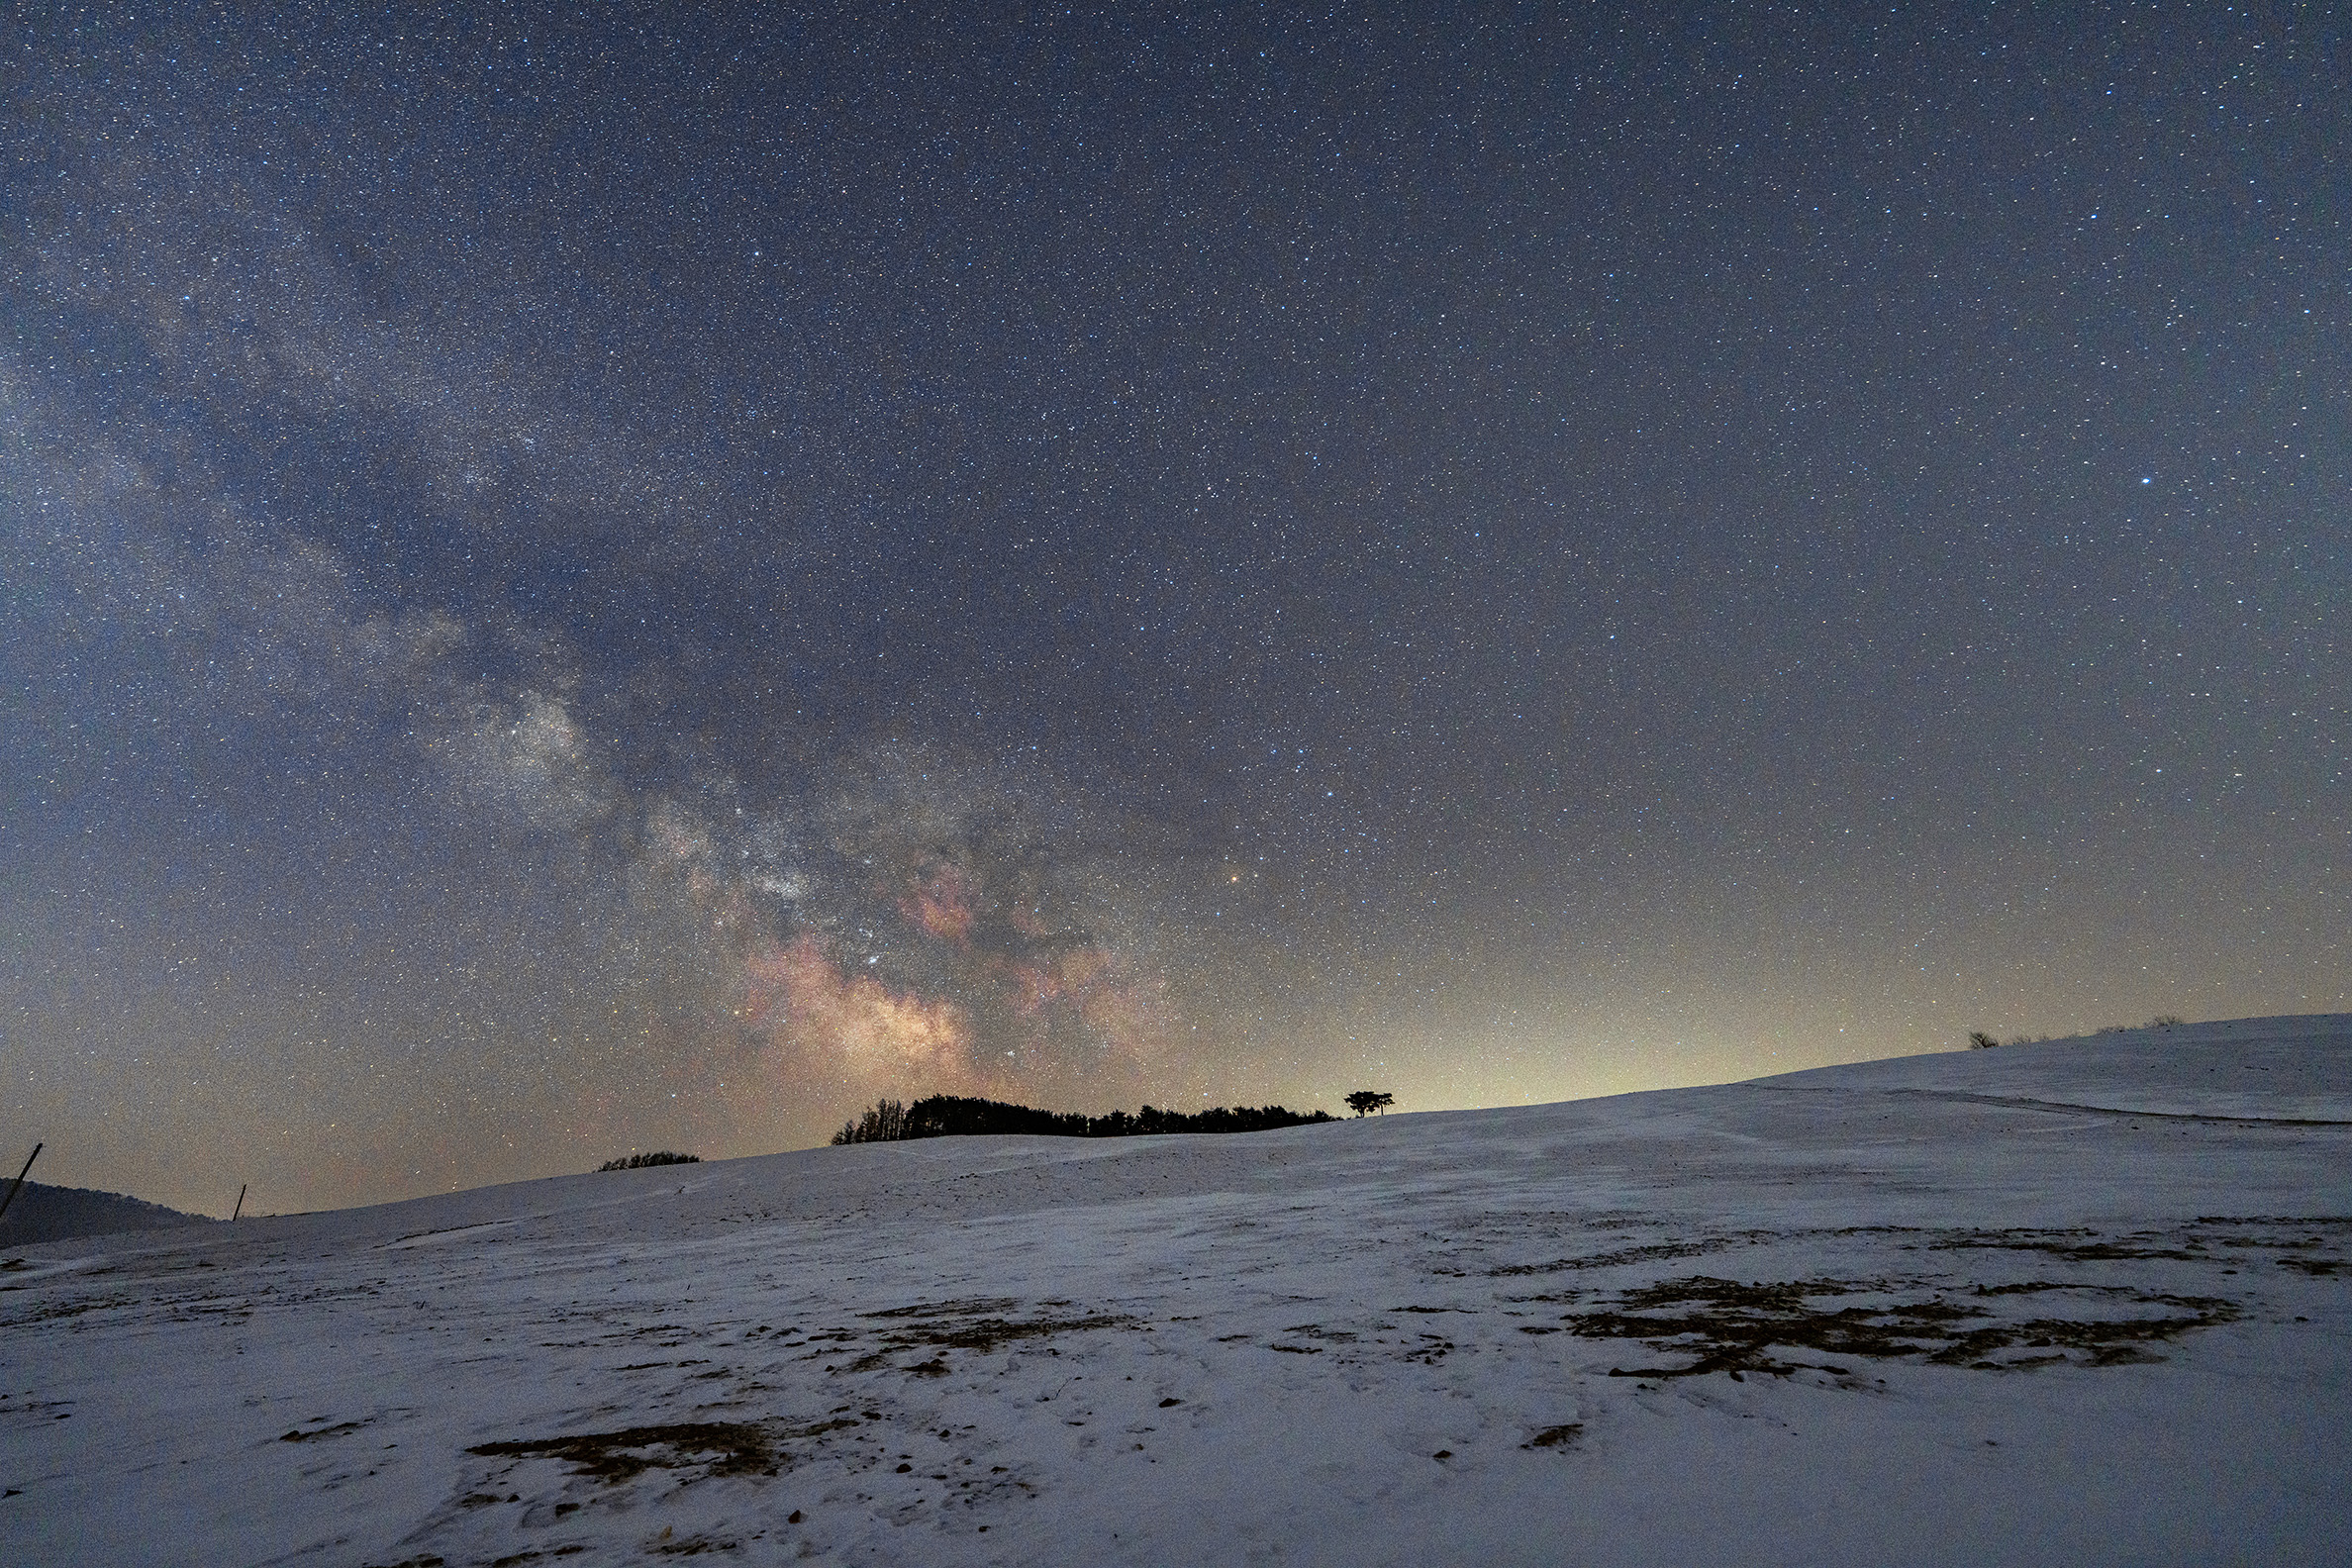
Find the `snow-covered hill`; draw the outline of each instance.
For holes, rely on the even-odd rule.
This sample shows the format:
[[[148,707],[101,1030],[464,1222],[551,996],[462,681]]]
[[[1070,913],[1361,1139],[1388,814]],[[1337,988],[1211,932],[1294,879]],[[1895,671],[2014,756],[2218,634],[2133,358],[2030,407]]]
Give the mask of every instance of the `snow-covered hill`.
[[[216,1224],[210,1218],[177,1211],[121,1194],[26,1181],[0,1221],[0,1253],[32,1244],[127,1231],[141,1231]],[[0,1175],[0,1196],[6,1196],[10,1181]]]
[[[42,1563],[634,1563],[686,1555],[751,1563],[2341,1563],[2352,1554],[2352,1017],[2198,1026],[1821,1070],[1740,1085],[1504,1111],[1404,1116],[1252,1135],[1117,1140],[948,1139],[549,1180],[359,1211],[26,1249],[0,1266],[0,1527],[9,1560]]]

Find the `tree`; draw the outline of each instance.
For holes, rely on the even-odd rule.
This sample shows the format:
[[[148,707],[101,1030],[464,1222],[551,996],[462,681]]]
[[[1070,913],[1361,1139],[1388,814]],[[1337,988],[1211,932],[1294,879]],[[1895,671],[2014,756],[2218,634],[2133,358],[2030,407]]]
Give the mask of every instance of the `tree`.
[[[700,1156],[669,1151],[654,1151],[613,1159],[599,1166],[599,1173],[688,1163],[700,1163]]]
[[[846,1124],[832,1136],[833,1145],[901,1140],[907,1136],[907,1108],[905,1103],[886,1099],[880,1101],[856,1120]]]
[[[1367,1090],[1357,1090],[1345,1096],[1345,1103],[1359,1119],[1369,1112],[1378,1111],[1385,1115],[1385,1109],[1396,1102],[1392,1094]]]
[[[1991,1034],[1981,1030],[1972,1030],[1968,1036],[1971,1048],[1983,1049],[1996,1047],[2000,1042]]]

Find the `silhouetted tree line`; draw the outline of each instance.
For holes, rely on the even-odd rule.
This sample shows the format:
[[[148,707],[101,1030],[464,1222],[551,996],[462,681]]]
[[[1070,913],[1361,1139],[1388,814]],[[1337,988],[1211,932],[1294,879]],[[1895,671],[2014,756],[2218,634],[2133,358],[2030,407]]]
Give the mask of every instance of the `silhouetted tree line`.
[[[600,1172],[634,1169],[687,1163],[700,1163],[700,1156],[666,1151],[655,1151],[618,1158],[608,1161],[598,1168]]]
[[[2115,1024],[2102,1027],[2093,1031],[2094,1036],[2181,1027],[2186,1022],[2181,1016],[2162,1014],[2152,1018],[2143,1025]],[[1969,1046],[1974,1049],[1996,1048],[2005,1043],[1989,1032],[1982,1030],[1970,1030],[1967,1036]],[[2058,1036],[2020,1036],[2007,1042],[2011,1045],[2046,1043]]]
[[[1282,1106],[1215,1108],[1193,1114],[1145,1106],[1132,1115],[1121,1110],[1094,1118],[1081,1113],[1054,1113],[1019,1105],[965,1097],[931,1096],[909,1105],[884,1099],[836,1131],[831,1141],[836,1145],[941,1136],[1019,1133],[1038,1135],[1100,1137],[1167,1133],[1217,1133],[1253,1131],[1334,1121],[1326,1112],[1295,1113]]]
[[[888,1099],[880,1101],[836,1131],[831,1140],[833,1145],[901,1140],[909,1134],[905,1131],[908,1109],[904,1103]]]

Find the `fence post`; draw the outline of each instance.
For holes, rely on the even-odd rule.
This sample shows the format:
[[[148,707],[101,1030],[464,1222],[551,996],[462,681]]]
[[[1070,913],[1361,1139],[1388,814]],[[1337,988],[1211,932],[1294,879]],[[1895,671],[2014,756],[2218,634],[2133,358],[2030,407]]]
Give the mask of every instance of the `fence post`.
[[[11,1206],[22,1187],[31,1168],[45,1144],[37,1141],[35,1148],[29,1156],[5,1199],[0,1201],[0,1218],[4,1218],[7,1209]]]

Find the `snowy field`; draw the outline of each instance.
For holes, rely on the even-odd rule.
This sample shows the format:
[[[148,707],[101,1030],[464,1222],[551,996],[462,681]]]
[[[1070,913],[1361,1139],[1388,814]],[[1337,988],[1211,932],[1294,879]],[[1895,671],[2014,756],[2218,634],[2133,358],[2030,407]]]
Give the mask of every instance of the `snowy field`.
[[[950,1139],[555,1179],[357,1211],[29,1247],[0,1264],[0,1547],[11,1564],[608,1564],[671,1560],[938,1564],[2345,1564],[2352,1544],[2352,1016],[2199,1026],[1820,1070],[1747,1084],[1530,1108],[1377,1119],[1261,1134],[1111,1140]]]

